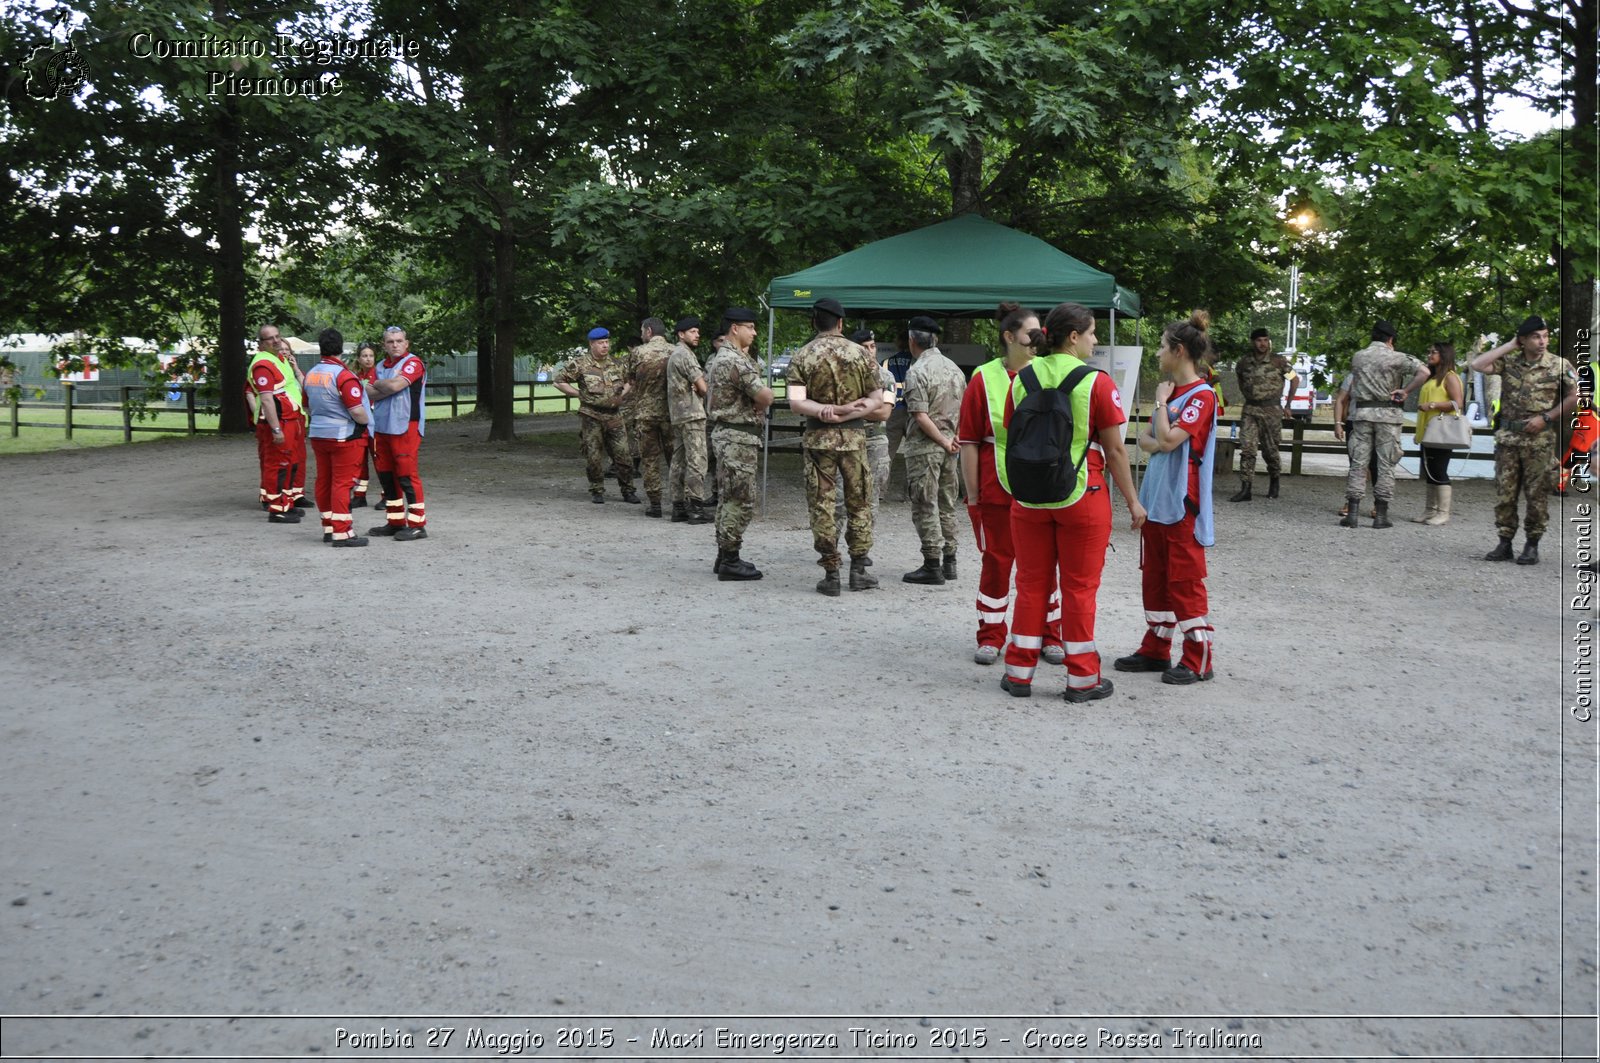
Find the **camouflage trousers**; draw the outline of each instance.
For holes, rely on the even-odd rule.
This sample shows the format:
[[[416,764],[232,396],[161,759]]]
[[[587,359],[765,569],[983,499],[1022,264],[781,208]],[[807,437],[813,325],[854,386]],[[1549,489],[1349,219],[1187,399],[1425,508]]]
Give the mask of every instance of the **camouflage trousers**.
[[[711,433],[712,447],[717,459],[719,493],[715,521],[716,542],[720,550],[738,551],[742,546],[743,535],[755,515],[756,483],[760,451],[760,436],[736,428],[723,426],[714,428]]]
[[[1529,438],[1528,442],[1514,445],[1496,444],[1495,465],[1497,497],[1494,513],[1497,533],[1502,538],[1513,538],[1518,528],[1518,494],[1526,496],[1525,532],[1529,538],[1541,536],[1548,527],[1549,497],[1557,477],[1555,433],[1547,430]]]
[[[917,453],[905,456],[907,485],[910,496],[913,522],[919,537],[923,556],[926,561],[940,562],[943,557],[957,553],[955,513],[959,488],[956,456],[943,451]]]
[[[636,424],[637,455],[640,461],[640,470],[646,495],[653,504],[659,504],[662,496],[664,468],[674,450],[670,422],[651,419],[639,419]]]
[[[1346,493],[1346,498],[1361,499],[1366,495],[1365,484],[1368,465],[1376,457],[1373,492],[1375,500],[1387,502],[1392,498],[1395,478],[1394,471],[1401,457],[1401,424],[1358,420],[1352,422],[1350,437],[1350,454]]]
[[[1239,424],[1239,470],[1242,477],[1249,478],[1254,473],[1258,448],[1262,453],[1269,476],[1280,476],[1281,464],[1280,446],[1282,421],[1282,414],[1277,407],[1245,405],[1240,413]]]
[[[627,448],[626,434],[621,417],[615,415],[603,419],[584,413],[580,418],[580,439],[585,461],[590,493],[603,493],[605,474],[605,460],[609,456],[618,478],[619,486],[631,490],[633,473],[632,458]]]
[[[843,484],[848,525],[846,541],[851,559],[870,554],[873,538],[870,475],[865,449],[837,450],[808,449],[804,451],[804,477],[810,524],[820,565],[827,570],[837,570],[841,563],[833,502],[837,484]]]
[[[868,461],[872,487],[871,498],[874,522],[887,486],[890,472],[890,461],[889,442],[886,436],[868,435],[866,440]],[[842,482],[836,485],[835,500],[835,516],[836,526],[843,535],[848,525],[848,517],[844,500],[844,490]]]
[[[689,500],[702,501],[707,498],[705,483],[707,464],[707,439],[704,419],[697,419],[672,426],[673,444],[670,475],[671,501],[674,506],[684,504]]]

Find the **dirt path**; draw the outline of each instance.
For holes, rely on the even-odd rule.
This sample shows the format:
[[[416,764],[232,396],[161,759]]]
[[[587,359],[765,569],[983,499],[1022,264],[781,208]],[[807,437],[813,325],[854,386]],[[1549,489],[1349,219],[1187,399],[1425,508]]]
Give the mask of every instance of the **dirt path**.
[[[1563,692],[1573,623],[1553,535],[1539,568],[1489,564],[1491,483],[1463,483],[1450,526],[1337,529],[1338,480],[1296,478],[1278,503],[1221,504],[1210,579],[1219,663],[1217,681],[1186,690],[1118,674],[1115,698],[1088,706],[1008,698],[971,658],[977,552],[965,542],[960,580],[941,589],[900,584],[919,557],[907,507],[885,505],[874,552],[883,590],[819,598],[794,458],[775,463],[771,512],[750,531],[746,554],[767,572],[759,584],[716,583],[710,530],[644,519],[636,506],[588,504],[569,421],[545,418],[516,445],[483,445],[477,422],[435,424],[424,452],[431,539],[347,552],[324,548],[314,526],[270,527],[254,504],[249,440],[164,443],[0,459],[6,558],[0,569],[0,798],[5,802],[0,1011],[62,1017],[5,1023],[6,1054],[350,1054],[364,1045],[336,1032],[411,1031],[421,1055],[425,1015],[859,1015],[939,1056],[937,1016],[1004,1016],[956,1054],[1021,1053],[1025,1027],[1089,1039],[1078,1055],[1128,1050],[1097,1038],[1158,1034],[1170,1054],[1177,1026],[1257,1038],[1218,1055],[1554,1055],[1562,1043],[1558,1019],[1287,1019],[1262,1016],[1542,1016],[1589,1010],[1595,998],[1595,726],[1571,720]],[[1131,650],[1141,631],[1136,540],[1119,510],[1096,632],[1106,658]],[[675,1030],[833,1031],[851,1052],[843,1018],[667,1022]],[[90,1019],[91,1015],[382,1015],[382,1019]],[[538,1033],[554,1055],[556,1020],[506,1019],[478,1029]],[[626,1039],[662,1020],[612,1021],[621,1052],[675,1058]],[[1594,1055],[1593,1022],[1568,1024],[1566,1050]],[[1400,518],[1421,507],[1417,484],[1401,484]]]

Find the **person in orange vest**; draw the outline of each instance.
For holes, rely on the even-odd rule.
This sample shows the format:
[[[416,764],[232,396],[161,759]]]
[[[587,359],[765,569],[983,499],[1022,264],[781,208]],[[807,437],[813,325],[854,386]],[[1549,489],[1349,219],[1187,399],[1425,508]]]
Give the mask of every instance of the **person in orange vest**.
[[[1094,631],[1098,592],[1112,525],[1112,508],[1106,481],[1107,470],[1127,503],[1134,531],[1142,528],[1147,515],[1135,491],[1124,441],[1125,416],[1117,389],[1108,375],[1091,369],[1082,361],[1091,355],[1096,341],[1094,314],[1081,304],[1062,303],[1049,312],[1042,330],[1052,349],[1022,369],[1013,382],[1005,411],[1007,475],[1013,497],[1012,538],[1016,553],[1016,601],[1002,687],[1014,697],[1029,697],[1043,642],[1046,602],[1059,571],[1066,672],[1065,700],[1076,703],[1110,697],[1114,686],[1101,672]],[[1072,433],[1065,448],[1044,454],[1043,441],[1055,439],[1061,404],[1070,404]]]
[[[993,665],[1005,648],[1008,636],[1007,619],[1015,555],[1011,531],[1012,498],[1006,480],[1004,411],[1016,373],[1033,360],[1036,348],[1046,347],[1036,314],[1014,302],[1005,302],[998,308],[1002,355],[979,366],[968,383],[961,404],[957,435],[960,446],[961,479],[967,490],[967,509],[981,555],[976,605],[978,615],[976,663]],[[1061,665],[1065,658],[1061,634],[1061,601],[1058,587],[1053,587],[1047,604],[1041,655],[1051,665]]]
[[[366,453],[372,412],[362,383],[343,361],[343,336],[331,327],[318,334],[321,361],[306,375],[305,386],[309,441],[318,461],[314,496],[321,517],[324,541],[336,547],[365,547],[369,540],[354,534],[350,502],[353,483]]]
[[[261,497],[267,508],[269,523],[299,523],[302,514],[295,507],[293,490],[302,423],[303,391],[294,371],[278,352],[279,342],[275,326],[264,326],[260,331],[260,348],[250,364],[247,375],[256,419]]]

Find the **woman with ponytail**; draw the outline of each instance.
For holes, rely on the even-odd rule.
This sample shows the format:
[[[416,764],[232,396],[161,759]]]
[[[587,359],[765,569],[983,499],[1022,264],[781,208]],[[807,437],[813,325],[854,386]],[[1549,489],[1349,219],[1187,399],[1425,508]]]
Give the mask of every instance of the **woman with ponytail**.
[[[1147,629],[1137,652],[1114,661],[1115,670],[1129,672],[1161,672],[1163,683],[1185,685],[1213,678],[1212,628],[1208,618],[1205,548],[1213,545],[1212,484],[1218,397],[1208,383],[1211,352],[1206,311],[1195,311],[1188,320],[1172,323],[1164,330],[1159,351],[1160,370],[1171,378],[1157,385],[1150,426],[1137,442],[1141,450],[1151,455],[1140,490],[1140,500],[1149,512],[1141,539],[1143,604]],[[1184,641],[1178,665],[1170,665],[1171,643],[1176,632]]]
[[[1016,599],[1003,688],[1016,697],[1029,697],[1045,630],[1046,603],[1058,575],[1067,685],[1063,695],[1068,702],[1096,701],[1113,693],[1112,681],[1102,677],[1094,633],[1097,594],[1113,521],[1105,476],[1107,468],[1128,505],[1134,530],[1143,526],[1146,512],[1136,496],[1123,438],[1126,416],[1111,378],[1084,365],[1096,343],[1093,312],[1076,303],[1062,303],[1049,312],[1042,330],[1049,349],[1016,375],[1006,408],[1008,478],[1013,495],[1012,538],[1016,554]],[[1071,434],[1048,455],[1038,445],[1056,435],[1049,425],[1065,429],[1063,405],[1071,406]],[[1055,496],[1040,494],[1061,485]]]
[[[1011,498],[1005,472],[1005,410],[1014,377],[1046,345],[1036,313],[1013,302],[1005,302],[998,311],[1002,355],[978,367],[968,383],[962,402],[957,433],[962,481],[966,486],[968,512],[982,557],[976,605],[978,615],[976,663],[993,665],[1005,648],[1008,632],[1006,620],[1015,558],[1011,532]],[[1059,591],[1052,586],[1044,628],[1042,655],[1049,664],[1063,664]]]

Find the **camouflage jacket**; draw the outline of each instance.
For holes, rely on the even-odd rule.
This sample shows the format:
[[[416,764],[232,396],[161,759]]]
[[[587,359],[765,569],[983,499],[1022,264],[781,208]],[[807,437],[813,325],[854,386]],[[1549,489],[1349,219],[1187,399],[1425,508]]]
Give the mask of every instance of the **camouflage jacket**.
[[[1287,359],[1275,353],[1260,354],[1252,348],[1238,359],[1236,366],[1238,381],[1245,405],[1280,408],[1284,382],[1290,369]]]
[[[892,406],[896,401],[896,381],[892,373],[886,365],[880,364],[878,368],[879,383],[884,393],[884,399],[885,403]],[[880,421],[868,421],[865,431],[868,438],[880,437],[887,438],[887,423]]]
[[[1496,445],[1552,445],[1551,433],[1556,425],[1547,425],[1545,430],[1531,436],[1522,427],[1535,416],[1552,410],[1569,394],[1577,388],[1577,375],[1573,367],[1557,354],[1547,351],[1538,359],[1531,360],[1513,350],[1500,360],[1496,369],[1502,380],[1499,422],[1495,435]]]
[[[671,421],[675,425],[705,419],[706,415],[702,397],[695,392],[694,384],[703,378],[703,371],[693,351],[684,344],[680,343],[672,347],[667,366],[667,403]]]
[[[652,336],[650,340],[632,349],[627,359],[627,377],[634,387],[630,397],[636,417],[641,420],[664,422],[669,419],[666,382],[668,361],[672,348],[662,336]]]
[[[788,383],[805,387],[808,400],[829,405],[845,405],[871,394],[880,388],[877,366],[864,348],[840,335],[818,335],[794,355],[787,372]],[[816,450],[859,450],[865,447],[865,423],[859,420],[842,425],[832,425],[808,418],[802,441],[805,447]]]
[[[580,414],[601,419],[615,415],[618,411],[625,382],[626,366],[616,358],[593,359],[587,352],[566,362],[557,373],[555,381],[569,384],[577,388],[581,405]]]
[[[916,422],[915,413],[925,413],[948,438],[956,438],[961,403],[967,382],[959,367],[935,347],[924,351],[911,366],[906,376],[905,391],[907,410],[912,417],[900,448],[900,454],[910,456],[940,452],[942,448],[924,433]]]
[[[1363,421],[1401,425],[1405,422],[1401,406],[1391,401],[1391,392],[1405,388],[1417,371],[1424,368],[1422,361],[1375,341],[1352,357],[1349,418],[1352,422]]]
[[[731,345],[725,344],[718,348],[708,362],[706,371],[708,387],[709,415],[714,426],[719,423],[757,426],[761,423],[761,415],[755,404],[755,397],[767,386],[754,359]]]

